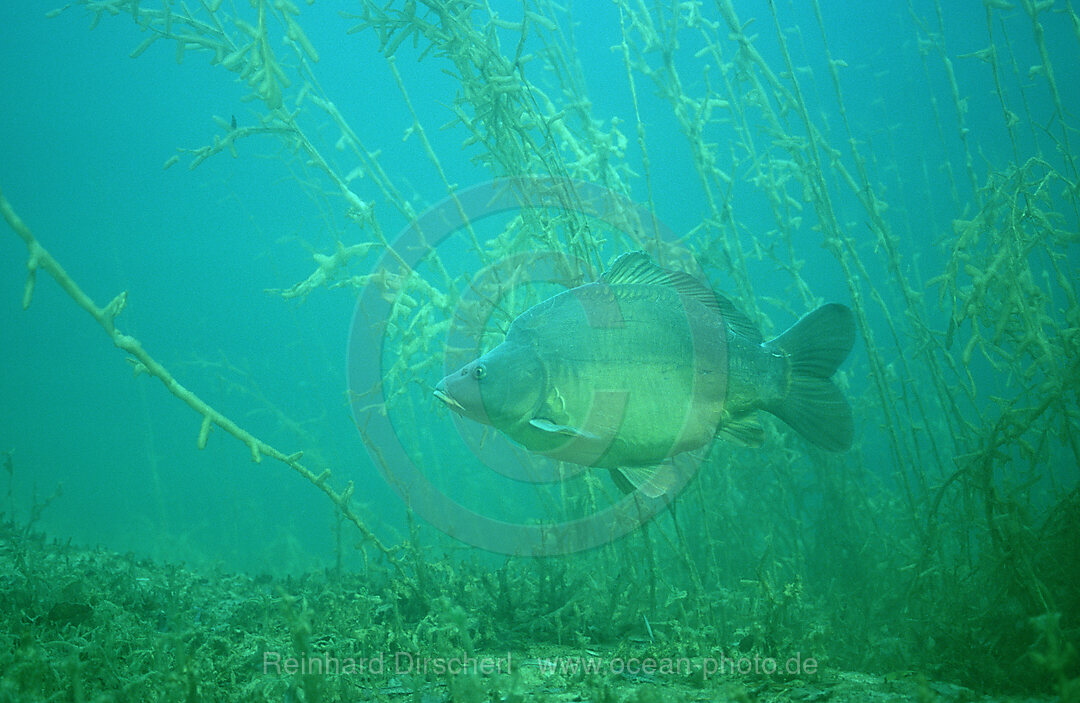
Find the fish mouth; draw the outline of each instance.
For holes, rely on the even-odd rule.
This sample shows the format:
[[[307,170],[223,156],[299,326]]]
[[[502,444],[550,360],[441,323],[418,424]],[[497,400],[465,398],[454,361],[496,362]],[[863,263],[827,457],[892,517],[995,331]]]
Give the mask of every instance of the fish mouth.
[[[466,414],[466,409],[446,391],[441,382],[433,391],[433,395],[453,410],[461,414]]]

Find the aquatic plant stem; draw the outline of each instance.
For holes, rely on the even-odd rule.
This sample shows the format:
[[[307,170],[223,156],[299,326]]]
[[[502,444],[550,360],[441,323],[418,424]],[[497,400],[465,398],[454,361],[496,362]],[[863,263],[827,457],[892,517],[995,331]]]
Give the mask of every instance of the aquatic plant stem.
[[[114,323],[126,305],[127,291],[120,293],[104,307],[100,307],[83,291],[58,262],[39,242],[0,190],[0,212],[14,232],[26,243],[29,253],[27,262],[28,274],[22,302],[24,311],[31,303],[38,269],[47,272],[74,301],[101,325],[116,346],[128,354],[136,375],[144,373],[159,379],[170,393],[181,400],[203,417],[196,445],[201,449],[205,447],[211,429],[216,425],[249,447],[252,460],[259,464],[263,456],[268,456],[285,464],[325,493],[348,521],[355,525],[365,539],[377,548],[392,565],[400,568],[392,550],[382,543],[351,508],[349,504],[355,485],[350,481],[342,492],[337,492],[329,484],[330,470],[317,475],[300,463],[303,451],[287,454],[249,433],[177,381],[168,370],[147,352],[136,338],[122,333]]]

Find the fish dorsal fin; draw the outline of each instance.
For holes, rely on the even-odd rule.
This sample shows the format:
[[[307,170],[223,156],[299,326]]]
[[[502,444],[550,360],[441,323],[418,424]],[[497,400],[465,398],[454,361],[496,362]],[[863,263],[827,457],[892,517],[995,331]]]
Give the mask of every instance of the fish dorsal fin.
[[[753,322],[726,297],[713,293],[726,325],[732,329],[738,334],[755,344],[760,344],[764,341],[761,332]]]
[[[641,284],[672,285],[669,276],[672,272],[657,266],[648,254],[643,251],[634,251],[625,253],[616,258],[611,267],[601,276],[609,285],[622,284]]]
[[[602,279],[610,285],[622,284],[661,285],[675,288],[680,294],[698,301],[723,316],[726,324],[738,334],[753,343],[760,344],[763,340],[761,333],[750,319],[745,315],[728,299],[716,293],[686,273],[668,270],[656,265],[644,251],[622,253],[613,263],[610,269],[602,275]]]

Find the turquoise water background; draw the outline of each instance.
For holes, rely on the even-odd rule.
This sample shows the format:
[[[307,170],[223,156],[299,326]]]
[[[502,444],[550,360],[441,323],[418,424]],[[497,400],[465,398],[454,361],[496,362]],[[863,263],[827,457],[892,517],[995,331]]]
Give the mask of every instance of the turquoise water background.
[[[305,279],[315,268],[310,255],[365,236],[345,221],[330,185],[294,161],[271,136],[240,143],[238,160],[221,153],[189,172],[187,155],[166,171],[161,166],[181,148],[198,148],[222,132],[211,116],[254,125],[256,104],[242,101],[249,88],[193,51],[178,64],[173,44],[161,40],[136,60],[127,55],[145,38],[128,16],[106,17],[91,32],[89,16],[76,7],[50,19],[39,3],[9,3],[0,22],[3,105],[0,115],[0,187],[43,244],[100,306],[126,289],[129,302],[117,325],[140,340],[182,383],[257,436],[287,452],[304,447],[309,466],[355,482],[360,513],[392,542],[402,537],[404,506],[368,461],[344,396],[346,342],[355,299],[352,291],[319,289],[300,302],[271,293]],[[53,537],[172,561],[217,562],[248,571],[300,571],[332,564],[335,546],[334,507],[308,483],[272,460],[254,464],[246,447],[217,431],[203,452],[195,448],[200,418],[151,378],[135,376],[100,328],[42,273],[29,311],[21,311],[26,249],[17,237],[0,234],[0,451],[13,450],[13,473],[0,510],[25,522],[34,504],[64,487],[36,525]],[[848,63],[842,74],[846,113],[885,185],[897,234],[903,237],[908,266],[931,271],[956,213],[942,175],[945,162],[963,172],[956,114],[941,70],[925,71],[908,2],[852,3],[827,0],[822,8],[832,54]],[[445,188],[415,137],[404,139],[411,120],[371,33],[345,34],[357,21],[338,16],[350,3],[319,2],[304,8],[299,20],[321,55],[315,69],[322,87],[419,210],[445,196]],[[978,59],[958,59],[987,45],[983,3],[945,3],[943,18],[981,174],[1013,159],[990,73]],[[594,117],[606,125],[621,119],[631,166],[640,163],[625,67],[619,52],[618,12],[606,3],[575,4],[575,32]],[[650,151],[657,213],[676,233],[696,227],[705,212],[689,153],[665,102],[639,77],[637,88]],[[408,45],[396,58],[413,102],[451,183],[470,186],[493,175],[473,163],[461,129],[440,131],[458,88],[435,56],[418,63]],[[802,2],[777,4],[792,47],[814,75],[803,84],[815,116],[834,126],[839,147],[839,120],[811,12]],[[805,277],[818,296],[847,303],[847,287],[832,257],[810,240],[799,243]],[[740,16],[757,19],[760,49],[772,65],[780,65],[767,3],[739,3]],[[334,147],[338,130],[314,112],[302,121],[318,147],[346,173],[353,167]],[[1080,105],[1080,62],[1060,60],[1057,78],[1072,116]],[[1054,56],[1076,57],[1076,39],[1064,19],[1047,25],[1047,42]],[[1045,124],[1053,108],[1041,86],[1027,95],[1034,124]],[[857,350],[848,364],[854,394],[866,393],[866,363]],[[868,457],[885,448],[872,419],[859,419]],[[1040,62],[1027,39],[1013,38],[1021,71]],[[756,273],[762,296],[786,294],[764,265]],[[841,221],[865,228],[856,202],[838,200]],[[452,439],[453,425],[432,403],[431,432]],[[384,208],[383,229],[392,233],[406,222]],[[744,207],[739,214],[751,242],[756,215]],[[933,5],[914,2],[915,15],[933,18]],[[940,130],[929,101],[933,95],[943,120]],[[772,324],[781,329],[793,321],[777,315]],[[482,501],[485,481],[474,481],[477,499]],[[375,196],[357,180],[361,197]]]

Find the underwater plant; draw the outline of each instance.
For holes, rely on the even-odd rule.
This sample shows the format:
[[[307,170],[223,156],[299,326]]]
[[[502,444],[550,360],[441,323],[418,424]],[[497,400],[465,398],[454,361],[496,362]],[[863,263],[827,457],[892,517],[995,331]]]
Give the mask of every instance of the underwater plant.
[[[28,249],[22,308],[30,308],[41,271],[98,324],[139,375],[157,379],[197,416],[196,449],[232,436],[256,462],[280,463],[327,496],[338,516],[337,549],[356,547],[357,574],[297,587],[311,604],[283,598],[273,636],[307,654],[323,640],[431,653],[549,646],[634,655],[774,657],[809,652],[833,669],[862,669],[903,679],[910,672],[988,689],[1077,695],[1079,619],[1075,583],[1080,389],[1080,197],[1075,142],[1080,18],[1069,1],[986,0],[964,33],[947,25],[950,9],[937,0],[890,7],[908,42],[883,54],[919,78],[906,83],[859,52],[832,5],[768,2],[748,11],[728,0],[659,4],[620,0],[604,11],[533,0],[507,7],[482,0],[350,2],[332,35],[290,0],[164,2],[81,0],[57,11],[133,25],[131,56],[143,62],[168,45],[178,61],[206,60],[220,79],[242,85],[249,112],[240,119],[206,115],[207,144],[180,147],[164,164],[194,169],[272,139],[280,148],[271,161],[326,215],[328,248],[314,252],[309,274],[272,291],[284,306],[316,296],[370,296],[386,305],[363,325],[381,344],[366,356],[374,380],[348,395],[373,471],[365,476],[327,460],[299,419],[275,408],[297,446],[282,450],[168,366],[123,327],[128,291],[100,306],[0,193],[0,214]],[[850,306],[858,336],[851,362],[835,379],[856,410],[852,450],[831,454],[767,422],[760,451],[717,441],[692,456],[694,479],[639,528],[579,550],[540,526],[570,524],[619,505],[623,497],[593,472],[529,461],[480,427],[457,434],[430,394],[441,376],[502,343],[512,319],[560,290],[594,279],[629,250],[644,250],[666,269],[686,271],[726,293],[767,338],[835,295]],[[379,132],[327,90],[319,68],[325,42],[356,41],[379,100],[396,103],[414,163],[382,156]],[[507,547],[503,556],[476,553],[473,534],[443,529],[399,465],[403,456],[451,504],[549,540],[545,558]],[[581,188],[553,188],[541,202],[523,199],[490,219],[463,216],[452,228],[424,215],[470,213],[476,193],[461,177],[511,183],[597,184],[614,197],[598,209]],[[520,679],[456,680],[449,694],[464,699],[520,695]],[[403,496],[395,520],[366,502],[365,488],[376,470]],[[598,699],[616,699],[608,679],[585,675],[567,680]],[[600,86],[589,61],[602,61],[579,17],[607,39]],[[173,662],[213,646],[175,635]],[[549,277],[529,275],[537,251],[560,256]],[[324,696],[322,681],[299,677],[286,695]],[[389,452],[374,428],[381,417],[396,432],[403,454]],[[351,613],[337,587],[354,579],[361,613]],[[426,690],[420,679],[386,683],[385,695]],[[422,196],[404,174],[412,168],[427,174]],[[177,668],[189,688],[201,669],[194,663]],[[497,476],[497,451],[521,473]],[[680,683],[712,687],[699,670]]]

